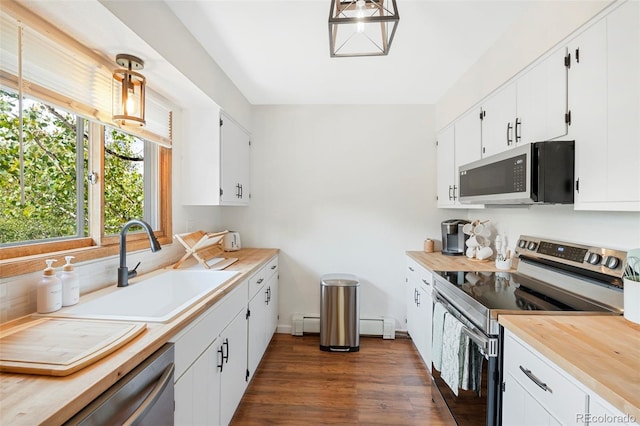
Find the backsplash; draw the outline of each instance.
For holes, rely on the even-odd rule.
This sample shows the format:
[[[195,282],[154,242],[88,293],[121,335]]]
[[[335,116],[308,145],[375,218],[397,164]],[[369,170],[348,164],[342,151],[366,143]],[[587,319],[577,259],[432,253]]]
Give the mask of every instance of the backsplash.
[[[0,279],[0,323],[2,323],[36,312],[36,287],[42,276],[42,271]],[[79,279],[81,296],[99,289],[117,284],[117,270],[119,266],[119,257],[116,255],[109,258],[77,263],[75,269]],[[162,250],[154,254],[147,249],[129,253],[127,257],[127,265],[132,269],[138,262],[142,262],[137,272],[141,275],[173,264],[184,254],[184,248],[179,244],[174,243],[161,246]],[[64,262],[59,260],[54,266],[59,270]]]

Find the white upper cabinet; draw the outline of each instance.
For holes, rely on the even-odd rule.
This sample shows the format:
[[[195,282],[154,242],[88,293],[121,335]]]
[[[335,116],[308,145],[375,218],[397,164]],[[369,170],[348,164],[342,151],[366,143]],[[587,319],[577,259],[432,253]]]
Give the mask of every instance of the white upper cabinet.
[[[566,114],[567,110],[567,68],[565,64],[566,49],[562,48],[555,51],[533,65],[515,80],[493,94],[482,103],[482,156],[486,157],[526,143],[555,139],[567,134]]]
[[[640,99],[640,4],[634,0],[623,4],[573,39],[567,47],[572,58],[569,73],[569,106],[571,113],[570,137],[576,140],[576,163],[575,208],[581,210],[601,210],[640,211]]]
[[[441,208],[446,208],[454,206],[455,202],[454,196],[455,192],[455,165],[454,161],[455,147],[455,129],[452,124],[439,132],[437,143],[437,206]]]
[[[179,191],[184,205],[214,205],[229,206],[248,205],[250,197],[250,134],[226,114],[218,109],[195,109],[184,111],[184,139],[182,165],[183,185]]]
[[[522,75],[517,81],[517,114],[514,124],[514,140],[516,144],[542,141],[555,139],[567,135],[567,66],[565,65],[566,49],[562,48],[555,51]]]
[[[438,136],[437,159],[437,185],[438,207],[445,208],[480,208],[484,206],[463,204],[459,204],[459,179],[458,170],[459,166],[481,159],[481,125],[479,108],[472,108],[453,124],[441,131]]]
[[[221,167],[221,204],[226,205],[248,205],[250,196],[249,168],[250,160],[250,135],[238,124],[230,117],[223,112],[220,119],[220,129],[221,151],[222,162]]]
[[[515,129],[514,129],[516,114],[516,87],[515,83],[511,83],[493,94],[483,102],[482,111],[483,111],[482,130],[482,156],[485,157],[499,153],[515,146]]]
[[[607,130],[606,122],[607,108],[607,100],[606,81],[607,77],[606,54],[606,21],[602,20],[591,27],[571,42],[568,47],[571,57],[571,66],[569,72],[569,107],[571,111],[572,121],[569,132],[571,137],[576,140],[576,185],[575,202],[576,208],[582,204],[606,199],[606,168],[601,167],[606,150]]]

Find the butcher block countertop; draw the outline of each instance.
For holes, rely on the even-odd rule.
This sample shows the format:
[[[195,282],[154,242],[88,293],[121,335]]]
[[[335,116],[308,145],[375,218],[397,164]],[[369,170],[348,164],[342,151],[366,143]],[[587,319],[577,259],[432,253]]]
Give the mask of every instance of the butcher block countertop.
[[[479,261],[470,259],[463,255],[456,256],[444,255],[440,252],[427,253],[422,251],[407,251],[406,254],[426,268],[432,271],[471,271],[482,272],[486,271],[490,272],[501,271],[495,265],[495,260]],[[515,272],[515,268],[518,260],[514,257],[512,269],[509,271]]]
[[[57,377],[23,374],[0,373],[0,425],[59,425],[67,420],[152,354],[192,321],[207,310],[279,252],[277,249],[243,249],[232,254],[240,260],[225,269],[241,272],[213,293],[191,307],[181,315],[168,323],[147,323],[146,330],[120,349],[97,362],[75,373],[65,377]],[[38,320],[37,316],[28,316],[0,325],[0,332],[19,325]],[[185,263],[182,269],[193,263]],[[130,282],[145,278],[141,276]]]
[[[640,325],[627,320],[621,316],[555,316],[503,315],[498,318],[500,323],[580,382],[625,414],[640,418]]]

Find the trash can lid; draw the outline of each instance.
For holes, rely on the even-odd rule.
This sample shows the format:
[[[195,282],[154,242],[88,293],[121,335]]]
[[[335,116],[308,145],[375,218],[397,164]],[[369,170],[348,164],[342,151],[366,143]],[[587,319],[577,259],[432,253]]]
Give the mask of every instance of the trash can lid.
[[[359,282],[358,278],[354,275],[350,274],[338,273],[333,273],[331,274],[326,274],[321,277],[321,285],[326,286],[349,287],[355,286],[359,286]]]

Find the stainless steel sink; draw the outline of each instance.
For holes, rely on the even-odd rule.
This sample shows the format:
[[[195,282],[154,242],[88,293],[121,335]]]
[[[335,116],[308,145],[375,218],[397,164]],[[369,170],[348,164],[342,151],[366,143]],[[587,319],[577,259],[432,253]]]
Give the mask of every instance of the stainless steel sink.
[[[61,310],[49,315],[55,316],[97,319],[120,320],[164,323],[169,322],[195,303],[212,293],[235,276],[239,272],[233,271],[187,270],[171,270],[137,282],[86,302]]]

